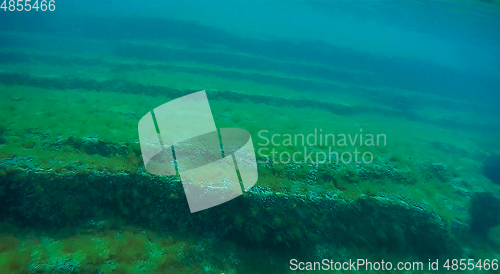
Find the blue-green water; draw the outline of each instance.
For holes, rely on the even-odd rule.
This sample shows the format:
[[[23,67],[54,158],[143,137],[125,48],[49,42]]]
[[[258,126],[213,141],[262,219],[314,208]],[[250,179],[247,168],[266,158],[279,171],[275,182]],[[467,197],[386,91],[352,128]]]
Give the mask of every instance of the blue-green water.
[[[67,1],[50,2],[56,10],[26,10],[29,3],[8,1],[0,11],[0,257],[0,273],[291,273],[298,262],[347,261],[363,258],[375,262],[423,262],[423,269],[408,272],[432,273],[429,262],[439,260],[439,271],[446,272],[446,259],[464,259],[470,271],[493,273],[500,257],[500,137],[500,1],[488,1],[193,1]],[[150,175],[144,167],[137,126],[141,117],[159,105],[200,90],[206,90],[216,128],[234,127],[246,129],[253,138],[259,180],[249,192],[221,205],[191,214],[179,176]],[[307,136],[319,131],[323,134],[358,136],[384,135],[384,144],[352,143],[336,145],[286,141],[287,136]],[[339,161],[339,155],[353,155],[355,150],[373,156],[369,162]],[[308,162],[308,155],[330,155],[330,161]]]

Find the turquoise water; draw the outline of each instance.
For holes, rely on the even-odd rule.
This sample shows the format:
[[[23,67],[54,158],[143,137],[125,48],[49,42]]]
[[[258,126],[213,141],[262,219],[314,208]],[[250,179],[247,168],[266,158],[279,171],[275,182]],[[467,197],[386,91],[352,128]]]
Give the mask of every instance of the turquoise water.
[[[500,258],[500,119],[500,1],[193,1],[143,2],[125,1],[56,1],[54,11],[9,11],[10,1],[0,12],[0,254],[0,273],[294,273],[311,262],[326,268],[330,261],[345,262],[365,259],[371,262],[392,261],[394,273],[452,271],[464,259],[470,272],[494,273]],[[242,128],[249,132],[253,141],[258,178],[254,187],[231,201],[191,214],[180,177],[149,174],[144,165],[138,131],[139,120],[157,106],[205,89],[216,128]],[[422,263],[422,269],[395,269],[400,262]],[[370,136],[383,136],[384,143],[366,143]],[[353,156],[358,153],[369,158],[346,161],[343,155]],[[326,143],[328,133],[337,141]],[[439,261],[437,270],[428,263]],[[317,135],[312,144],[308,135]]]

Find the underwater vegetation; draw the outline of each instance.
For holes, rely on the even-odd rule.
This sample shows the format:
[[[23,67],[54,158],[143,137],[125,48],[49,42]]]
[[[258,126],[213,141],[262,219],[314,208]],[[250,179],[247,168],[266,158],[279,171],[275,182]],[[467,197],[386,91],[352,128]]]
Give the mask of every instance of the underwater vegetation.
[[[208,91],[215,120],[219,127],[241,127],[250,131],[256,143],[262,143],[257,134],[263,127],[279,133],[310,132],[311,125],[332,132],[359,133],[358,120],[384,128],[394,146],[355,148],[375,154],[375,164],[339,163],[319,165],[303,162],[286,164],[270,161],[259,155],[259,182],[249,193],[213,210],[190,215],[179,178],[152,176],[144,170],[137,141],[136,121],[153,106],[151,99],[164,101],[191,91],[150,86],[152,94],[139,94],[140,86],[130,85],[127,94],[111,91],[114,85],[102,84],[100,93],[90,90],[63,90],[45,85],[65,85],[66,77],[55,83],[44,81],[43,87],[1,86],[3,98],[13,103],[0,110],[8,119],[1,123],[0,168],[0,203],[4,209],[0,215],[24,227],[36,227],[38,231],[53,231],[60,227],[71,227],[70,233],[49,235],[46,240],[62,242],[61,251],[23,244],[25,239],[14,233],[6,235],[2,255],[9,268],[22,273],[28,268],[39,270],[91,271],[132,273],[141,269],[161,273],[176,271],[188,273],[217,269],[249,271],[252,262],[243,260],[241,247],[250,247],[268,252],[279,261],[284,250],[295,255],[313,254],[321,243],[323,253],[341,255],[334,252],[338,247],[369,252],[383,248],[387,258],[461,256],[461,237],[468,231],[492,240],[498,224],[495,203],[495,185],[482,177],[481,171],[473,169],[476,163],[449,156],[455,150],[460,156],[464,153],[453,131],[434,128],[419,137],[441,140],[439,146],[429,142],[416,142],[405,138],[403,133],[420,131],[422,121],[412,123],[387,116],[396,126],[390,126],[372,114],[342,115],[334,108],[329,111],[287,100],[230,92]],[[233,263],[217,263],[221,258],[207,255],[209,249],[200,247],[192,240],[175,246],[172,258],[151,254],[155,248],[143,232],[156,234],[159,241],[166,235],[174,239],[199,235],[214,242],[227,241],[233,244]],[[273,147],[279,152],[292,153],[299,148],[281,146]],[[123,232],[124,225],[138,228],[141,232]],[[246,110],[250,103],[255,112],[250,116]],[[486,194],[475,194],[478,184]],[[184,258],[177,249],[190,250]],[[326,151],[326,147],[318,146],[313,151]],[[78,82],[77,86],[86,87],[85,82]],[[363,131],[377,133],[368,127]]]
[[[345,254],[339,254],[334,250],[345,249],[356,254],[369,253],[383,249],[386,258],[415,258],[463,256],[463,237],[470,232],[494,243],[498,224],[496,188],[476,167],[479,163],[450,155],[463,156],[465,149],[458,149],[462,140],[451,130],[434,128],[419,136],[428,139],[440,139],[440,145],[424,141],[416,143],[404,137],[404,133],[421,131],[421,122],[399,122],[397,117],[384,116],[385,122],[373,114],[341,115],[335,110],[318,109],[281,99],[269,104],[266,97],[230,92],[208,91],[215,122],[221,127],[241,127],[250,131],[256,144],[260,142],[257,132],[271,125],[273,132],[290,133],[310,132],[311,125],[327,131],[359,133],[358,120],[384,128],[394,146],[356,148],[374,153],[376,164],[338,163],[319,165],[303,162],[286,164],[270,161],[259,155],[259,182],[250,192],[228,203],[197,214],[190,215],[179,178],[152,176],[143,169],[135,123],[142,114],[154,106],[150,99],[163,101],[191,91],[149,87],[158,93],[145,95],[138,92],[121,93],[106,91],[107,85],[102,85],[103,91],[80,90],[2,85],[2,97],[13,103],[0,109],[4,117],[11,117],[1,122],[0,167],[0,217],[13,221],[19,226],[37,228],[31,235],[39,240],[32,242],[28,235],[20,235],[14,231],[5,233],[0,255],[5,271],[23,273],[28,270],[54,272],[88,271],[102,273],[132,273],[146,270],[150,273],[210,273],[235,271],[265,273],[265,267],[275,267],[278,274],[286,263],[283,253],[316,260],[320,245],[322,253],[346,259]],[[277,263],[255,268],[250,258],[259,258],[254,254],[263,251]],[[213,251],[215,242],[226,242],[232,249],[231,254]],[[280,146],[274,148],[279,152],[292,153],[299,148]],[[157,243],[170,238],[171,245],[163,246]],[[250,104],[255,112],[250,116],[246,110]],[[317,146],[313,151],[325,151],[325,147]],[[60,227],[68,227],[67,231],[57,233]],[[227,255],[232,261],[224,261],[222,257]],[[386,119],[390,119],[396,126],[390,126]],[[64,86],[66,78],[57,80]],[[479,247],[488,250],[489,243]],[[377,132],[365,127],[364,132]]]
[[[214,248],[214,244],[194,239],[185,240],[175,239],[166,235],[161,236],[152,232],[133,227],[122,227],[121,231],[107,228],[102,228],[89,232],[81,231],[77,235],[62,236],[63,232],[50,237],[44,236],[34,236],[33,230],[25,235],[14,236],[10,234],[0,234],[0,273],[129,273],[203,273],[221,271],[219,267],[224,266],[224,262],[220,262],[210,253]],[[192,258],[196,258],[199,264],[192,264]],[[226,251],[225,256],[231,252]],[[192,246],[198,246],[197,250]],[[106,222],[101,225],[108,225]],[[6,224],[2,224],[4,229]]]
[[[60,36],[52,34],[52,23],[26,27],[9,17],[19,29],[0,32],[0,222],[0,273],[72,273],[201,273],[205,274],[288,273],[289,258],[313,261],[328,259],[343,261],[360,258],[395,261],[427,261],[431,259],[458,258],[478,260],[500,258],[500,155],[498,107],[463,96],[454,88],[479,90],[485,83],[480,76],[453,71],[404,58],[359,54],[354,51],[321,43],[295,42],[284,40],[248,39],[193,22],[144,18],[138,27],[128,18],[103,18],[114,29],[129,27],[129,32],[122,34],[107,30],[98,17],[75,15],[70,24],[60,24]],[[191,215],[179,176],[152,176],[144,169],[136,126],[140,118],[158,105],[202,89],[206,90],[217,128],[242,128],[251,133],[256,151],[259,180],[251,190],[225,204]],[[269,143],[258,134],[263,130],[272,135],[307,135],[317,131],[332,135],[381,134],[387,137],[385,145],[374,146],[358,143],[345,146]],[[334,157],[332,162],[315,163],[302,156],[288,163],[286,155],[305,150]],[[354,151],[373,154],[372,163],[338,162],[339,155]],[[259,152],[262,148],[275,151],[278,157],[273,160]],[[153,23],[150,33],[140,29]],[[56,13],[54,22],[62,22],[63,17]],[[173,34],[165,39],[157,39],[159,34]],[[204,35],[195,35],[201,26]]]

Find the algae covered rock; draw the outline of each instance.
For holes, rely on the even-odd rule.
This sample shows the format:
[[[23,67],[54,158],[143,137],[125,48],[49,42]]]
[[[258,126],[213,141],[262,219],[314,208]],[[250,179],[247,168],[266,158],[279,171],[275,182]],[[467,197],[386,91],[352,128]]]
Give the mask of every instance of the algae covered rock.
[[[472,233],[482,236],[486,236],[491,228],[500,225],[500,198],[496,196],[492,193],[486,192],[478,192],[473,195],[471,200],[470,215],[470,228]]]

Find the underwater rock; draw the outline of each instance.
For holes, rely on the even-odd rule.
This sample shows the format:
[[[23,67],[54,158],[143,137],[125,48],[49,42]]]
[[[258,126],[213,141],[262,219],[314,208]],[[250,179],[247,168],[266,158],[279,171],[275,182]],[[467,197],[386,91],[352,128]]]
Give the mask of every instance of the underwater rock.
[[[254,187],[245,195],[229,203],[222,204],[215,210],[204,211],[199,214],[190,214],[186,199],[178,198],[183,196],[182,184],[174,177],[154,176],[145,172],[139,172],[128,174],[121,172],[115,174],[90,170],[80,174],[71,173],[61,174],[48,170],[31,171],[27,169],[16,172],[31,179],[32,183],[24,183],[19,176],[8,176],[5,181],[16,188],[6,188],[4,197],[10,197],[5,202],[0,200],[3,210],[1,215],[21,225],[30,226],[40,223],[39,228],[49,230],[66,225],[74,227],[79,226],[83,231],[96,220],[116,219],[157,231],[168,229],[188,231],[194,235],[210,234],[250,245],[301,250],[308,250],[319,243],[334,243],[350,248],[362,248],[375,251],[381,248],[391,253],[406,254],[423,258],[459,255],[455,253],[458,245],[439,216],[418,206],[396,198],[370,197],[366,196],[352,200],[340,197],[319,195],[313,192],[288,194],[277,193],[261,186]],[[8,170],[20,162],[0,161],[0,169]]]
[[[440,163],[435,163],[427,167],[428,172],[434,177],[437,178],[441,181],[447,181],[448,178],[452,176],[451,175],[449,168],[444,164]]]
[[[494,155],[489,156],[485,162],[483,168],[484,176],[489,179],[495,184],[500,185],[500,155],[496,154],[492,154]]]
[[[471,232],[480,236],[486,237],[490,228],[500,225],[500,199],[491,193],[485,192],[475,193],[472,197],[470,211],[470,218],[471,216],[470,226]]]

